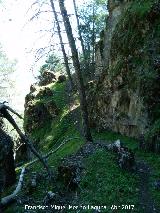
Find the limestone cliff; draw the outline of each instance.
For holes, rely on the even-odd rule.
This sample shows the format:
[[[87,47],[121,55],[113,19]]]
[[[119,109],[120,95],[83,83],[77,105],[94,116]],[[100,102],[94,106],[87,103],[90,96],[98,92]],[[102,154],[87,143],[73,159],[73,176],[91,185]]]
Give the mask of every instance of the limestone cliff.
[[[109,129],[130,136],[138,138],[143,135],[149,135],[156,138],[158,141],[160,114],[160,86],[159,82],[160,64],[160,28],[158,23],[160,22],[160,5],[159,1],[147,0],[137,0],[133,1],[119,0],[109,0],[108,5],[109,11],[109,15],[107,19],[106,28],[102,33],[101,38],[97,45],[96,52],[96,80],[89,86],[90,90],[88,98],[89,105],[90,123],[99,129]]]

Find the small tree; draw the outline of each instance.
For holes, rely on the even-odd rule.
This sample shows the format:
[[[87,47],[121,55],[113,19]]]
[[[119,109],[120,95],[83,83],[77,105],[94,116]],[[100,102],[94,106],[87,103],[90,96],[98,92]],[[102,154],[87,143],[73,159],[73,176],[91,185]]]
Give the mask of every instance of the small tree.
[[[61,71],[65,69],[65,68],[63,64],[61,62],[61,58],[54,53],[52,53],[52,54],[48,56],[49,57],[45,60],[45,64],[41,66],[43,67],[40,68],[40,73],[42,73],[46,70],[52,71],[55,72],[63,72]]]

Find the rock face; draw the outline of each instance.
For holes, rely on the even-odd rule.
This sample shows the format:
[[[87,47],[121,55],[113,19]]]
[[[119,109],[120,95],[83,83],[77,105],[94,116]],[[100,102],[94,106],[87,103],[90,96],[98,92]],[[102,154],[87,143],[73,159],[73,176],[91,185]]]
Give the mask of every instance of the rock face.
[[[109,16],[107,16],[106,21],[106,29],[103,31],[102,31],[100,36],[101,38],[99,42],[97,43],[96,48],[96,55],[95,59],[96,61],[95,66],[96,72],[96,77],[98,77],[103,71],[103,69],[109,66],[109,60],[110,56],[111,44],[112,39],[115,28],[121,17],[125,4],[128,1],[126,0],[109,0],[108,2],[108,6]]]
[[[25,128],[26,132],[31,133],[32,131],[37,129],[43,127],[44,124],[52,119],[52,120],[59,114],[59,110],[56,104],[52,98],[53,97],[53,93],[51,89],[47,87],[44,88],[39,90],[34,91],[34,93],[30,92],[26,97],[25,102]]]
[[[160,3],[154,1],[142,0],[140,5],[137,1],[114,0],[110,0],[108,4],[109,12],[109,17],[107,18],[106,29],[102,32],[101,39],[97,45],[96,54],[96,79],[89,87],[88,99],[90,119],[90,123],[98,129],[108,129],[130,136],[138,138],[143,135],[159,138],[160,133],[160,111],[158,110],[160,106],[160,88],[159,84],[160,74],[160,66],[158,65],[160,60],[160,30],[157,26],[158,21],[160,21],[160,16],[157,15]]]
[[[15,183],[16,179],[15,167],[14,165],[13,148],[13,144],[12,140],[0,126],[0,196],[3,188],[3,187],[7,187]]]

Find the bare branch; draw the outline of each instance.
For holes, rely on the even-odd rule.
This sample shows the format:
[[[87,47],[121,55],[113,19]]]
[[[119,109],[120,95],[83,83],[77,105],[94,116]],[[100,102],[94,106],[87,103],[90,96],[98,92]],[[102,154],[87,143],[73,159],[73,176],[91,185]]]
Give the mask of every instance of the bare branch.
[[[37,13],[32,16],[29,20],[29,21],[33,21],[35,18],[39,18],[40,15],[44,13],[49,13],[53,12],[48,10],[46,11],[42,11],[39,9]]]
[[[8,106],[6,106],[8,110],[12,112],[12,113],[16,115],[21,119],[23,119],[23,117],[11,108]]]
[[[43,159],[45,159],[49,158],[49,156],[55,153],[63,146],[68,142],[72,140],[76,140],[81,138],[78,137],[74,137],[72,138],[64,139],[60,145],[56,148],[52,150],[48,153],[42,156]],[[37,162],[38,160],[39,159],[35,159],[26,164],[26,168],[27,167]],[[24,167],[19,167],[22,168]]]
[[[16,115],[21,119],[23,119],[21,115],[19,115],[16,111],[9,107],[10,106],[8,106],[4,104],[8,102],[4,101],[3,103],[0,103],[0,110],[1,110],[5,109],[10,111],[14,114]]]

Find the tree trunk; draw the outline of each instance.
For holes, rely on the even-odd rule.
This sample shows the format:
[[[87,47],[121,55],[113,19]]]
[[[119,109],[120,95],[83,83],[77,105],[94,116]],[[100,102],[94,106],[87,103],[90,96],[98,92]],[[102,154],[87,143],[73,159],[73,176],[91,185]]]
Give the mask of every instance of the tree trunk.
[[[78,57],[78,53],[76,47],[75,41],[73,36],[72,29],[70,23],[65,6],[64,5],[64,0],[59,0],[59,4],[61,12],[63,19],[64,24],[68,39],[72,54],[72,57],[73,63],[77,77],[78,82],[78,86],[80,97],[81,112],[82,112],[83,125],[84,137],[85,137],[87,141],[93,141],[90,130],[89,125],[88,114],[86,97],[84,85],[83,79],[82,77],[80,65]]]
[[[53,1],[54,0],[50,0],[51,5],[54,15],[57,27],[58,34],[60,42],[61,48],[63,55],[65,66],[68,77],[71,85],[72,89],[74,89],[74,85],[73,80],[71,75],[69,66],[68,59],[64,46],[63,40],[62,38],[60,25],[58,19],[57,12],[56,14],[55,7]]]

